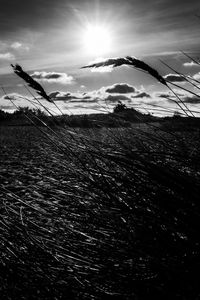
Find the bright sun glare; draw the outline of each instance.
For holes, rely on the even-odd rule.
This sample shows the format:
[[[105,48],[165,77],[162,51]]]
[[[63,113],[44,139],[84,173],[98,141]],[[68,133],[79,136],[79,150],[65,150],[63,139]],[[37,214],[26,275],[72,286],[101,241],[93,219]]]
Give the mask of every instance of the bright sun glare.
[[[84,47],[85,47],[87,52],[93,55],[100,55],[108,53],[111,49],[111,34],[109,31],[109,29],[103,26],[97,25],[89,25],[86,29],[86,30],[83,37],[83,41]]]

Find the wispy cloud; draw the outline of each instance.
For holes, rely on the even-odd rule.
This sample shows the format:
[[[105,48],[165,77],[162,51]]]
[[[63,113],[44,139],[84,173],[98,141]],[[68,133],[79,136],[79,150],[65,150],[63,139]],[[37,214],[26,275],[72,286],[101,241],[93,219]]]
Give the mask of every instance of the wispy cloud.
[[[28,97],[24,97],[24,96],[18,93],[10,93],[6,95],[4,95],[1,97],[0,98],[0,109],[1,109],[12,112],[12,111],[16,110],[17,107],[29,107],[34,108],[34,107],[31,103],[32,98]],[[31,101],[27,101],[28,98]]]
[[[11,44],[11,48],[16,49],[18,49],[22,47],[22,44],[18,42],[15,42]]]
[[[15,58],[15,56],[11,53],[9,52],[5,52],[7,53],[0,53],[0,60],[4,60],[8,61],[16,59]]]
[[[188,67],[200,67],[200,62],[199,64],[192,61],[191,62],[187,62],[183,63],[183,66]]]
[[[1,100],[4,101],[2,100],[6,100],[11,101],[9,100],[15,101],[19,99],[19,98],[23,98],[23,96],[17,93],[10,93],[10,94],[2,96]]]
[[[29,46],[26,45],[19,42],[13,42],[10,46],[12,49],[17,50],[24,50],[28,51],[30,49]]]
[[[174,57],[178,57],[182,55],[180,51],[163,51],[159,52],[155,52],[150,54],[151,55],[147,54],[143,56],[156,56],[160,57],[161,55],[161,57],[166,56],[164,57],[169,57],[173,56]]]

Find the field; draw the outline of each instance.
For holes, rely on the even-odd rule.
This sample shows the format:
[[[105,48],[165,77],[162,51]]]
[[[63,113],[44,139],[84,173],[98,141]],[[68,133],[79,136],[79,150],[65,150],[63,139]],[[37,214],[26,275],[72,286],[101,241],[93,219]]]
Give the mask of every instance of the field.
[[[0,126],[0,134],[1,166],[0,170],[1,184],[0,188],[1,204],[0,234],[1,242],[1,268],[0,289],[1,299],[151,299],[198,299],[200,294],[199,285],[199,269],[200,265],[199,242],[200,208],[199,197],[199,179],[200,175],[199,152],[199,126],[187,127],[187,123],[167,122],[163,123],[134,124],[129,128],[104,128],[72,129],[56,128],[50,129],[28,126]]]

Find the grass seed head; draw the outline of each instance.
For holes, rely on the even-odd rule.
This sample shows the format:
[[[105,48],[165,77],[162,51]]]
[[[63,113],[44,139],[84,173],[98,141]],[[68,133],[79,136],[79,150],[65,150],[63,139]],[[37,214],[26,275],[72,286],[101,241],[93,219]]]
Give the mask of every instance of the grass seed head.
[[[143,71],[146,72],[155,78],[161,83],[164,85],[167,85],[167,83],[163,77],[154,69],[144,62],[134,57],[128,56],[124,57],[118,58],[110,58],[106,60],[99,62],[87,65],[82,67],[83,68],[95,68],[111,66],[114,68],[117,67],[124,65],[128,65]]]
[[[17,75],[23,79],[29,86],[35,90],[36,90],[37,94],[38,94],[49,102],[52,102],[52,100],[46,93],[42,86],[30,76],[30,75],[23,71],[22,67],[21,66],[17,64],[15,65],[11,64],[12,67],[16,75]]]

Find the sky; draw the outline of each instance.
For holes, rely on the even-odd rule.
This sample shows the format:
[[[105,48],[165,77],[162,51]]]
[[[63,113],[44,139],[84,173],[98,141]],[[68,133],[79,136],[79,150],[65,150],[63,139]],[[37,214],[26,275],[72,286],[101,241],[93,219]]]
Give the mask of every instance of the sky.
[[[97,72],[80,68],[88,63],[103,59],[115,57],[134,56],[144,61],[172,82],[186,89],[190,89],[198,95],[198,82],[195,89],[163,64],[161,60],[168,64],[176,70],[190,76],[196,80],[200,80],[200,66],[184,55],[181,51],[185,52],[198,61],[200,54],[200,4],[199,0],[94,0],[0,0],[0,85],[3,89],[0,95],[0,109],[12,112],[16,106],[31,106],[30,101],[23,99],[24,96],[32,101],[32,97],[27,90],[24,82],[14,74],[10,64],[20,63],[24,70],[42,85],[47,93],[53,97],[64,113],[72,113],[76,114],[106,112],[112,110],[119,100],[129,107],[140,109],[144,112],[149,111],[154,114],[168,115],[181,108],[173,100],[174,95],[152,77],[137,70],[123,66],[115,69],[101,70]],[[200,108],[200,98],[181,89],[175,90],[186,105],[198,115]],[[44,101],[44,103],[57,113],[55,106]],[[8,99],[7,94],[13,99],[15,105]]]

